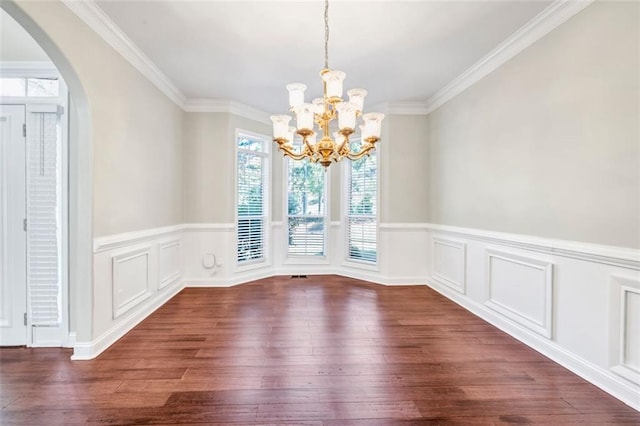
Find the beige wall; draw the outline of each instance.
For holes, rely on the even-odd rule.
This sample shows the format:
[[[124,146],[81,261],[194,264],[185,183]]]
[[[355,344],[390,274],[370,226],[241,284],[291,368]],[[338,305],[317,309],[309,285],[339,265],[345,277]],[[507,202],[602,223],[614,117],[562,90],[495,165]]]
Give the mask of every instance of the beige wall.
[[[426,222],[428,218],[428,168],[427,120],[425,116],[419,115],[388,115],[383,123],[384,132],[382,140],[378,143],[379,155],[380,202],[379,219],[381,223],[411,223]]]
[[[8,14],[4,10],[0,9],[0,61],[50,61],[49,57],[33,38]]]
[[[18,5],[43,29],[63,53],[79,77],[88,99],[92,118],[94,151],[93,188],[94,197],[93,230],[94,237],[182,223],[182,111],[69,10],[65,5],[59,2],[22,2]]]
[[[196,112],[184,112],[184,190],[185,196],[184,211],[185,223],[233,223],[235,219],[235,148],[234,141],[236,128],[269,137],[271,130],[269,125],[228,113]],[[281,203],[281,195],[276,182],[282,177],[278,167],[273,167],[272,182],[272,210]],[[274,162],[280,156],[274,155]],[[270,144],[269,149],[275,148]]]
[[[593,4],[469,89],[462,93],[429,116],[430,146],[428,166],[429,194],[429,221],[436,223],[635,248],[640,247],[640,169],[639,4],[633,2],[619,3],[606,2]]]

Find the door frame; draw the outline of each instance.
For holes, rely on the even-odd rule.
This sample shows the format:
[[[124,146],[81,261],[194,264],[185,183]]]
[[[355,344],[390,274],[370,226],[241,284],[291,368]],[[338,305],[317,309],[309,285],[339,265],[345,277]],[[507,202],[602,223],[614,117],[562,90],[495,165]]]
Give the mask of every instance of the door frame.
[[[0,97],[1,105],[19,105],[25,107],[25,117],[27,136],[31,130],[29,125],[28,114],[42,110],[48,106],[59,106],[61,110],[60,120],[61,128],[61,140],[60,167],[62,171],[60,184],[61,190],[60,250],[61,260],[60,264],[61,306],[61,323],[57,332],[52,328],[40,327],[38,333],[31,324],[32,308],[30,301],[31,290],[27,277],[26,288],[26,298],[27,328],[26,343],[28,347],[73,347],[75,339],[70,334],[70,291],[69,268],[70,263],[69,240],[69,136],[69,92],[64,80],[55,66],[52,62],[5,62],[0,62],[0,77],[9,77],[58,78],[60,82],[58,97]]]
[[[88,350],[93,344],[93,308],[94,300],[93,257],[93,123],[88,95],[77,72],[63,50],[53,40],[51,35],[55,30],[29,14],[16,0],[5,0],[0,2],[0,7],[21,25],[42,48],[55,65],[67,84],[71,98],[69,116],[72,118],[69,135],[69,275],[72,308],[70,315],[71,332],[69,337],[70,344],[74,343],[74,353],[70,359],[83,359]]]

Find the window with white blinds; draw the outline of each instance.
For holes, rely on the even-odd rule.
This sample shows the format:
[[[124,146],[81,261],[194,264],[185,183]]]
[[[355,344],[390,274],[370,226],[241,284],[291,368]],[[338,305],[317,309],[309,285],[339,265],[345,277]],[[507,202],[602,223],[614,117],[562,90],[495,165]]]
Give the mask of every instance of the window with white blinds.
[[[348,161],[347,186],[347,259],[376,264],[377,260],[377,158],[375,152],[369,156],[356,161]],[[359,150],[360,141],[352,141],[352,149]]]
[[[236,188],[237,210],[237,263],[244,264],[263,261],[266,257],[266,230],[268,206],[267,202],[268,196],[267,192],[268,178],[268,150],[269,144],[268,139],[238,132],[236,138],[237,160],[237,181]]]
[[[297,161],[287,158],[286,162],[287,168],[287,182],[288,246],[287,255],[291,257],[314,256],[325,256],[326,229],[326,178],[327,174],[321,165],[317,163],[312,163],[307,160]]]
[[[58,114],[54,112],[29,112],[27,118],[29,131],[27,135],[27,174],[26,178],[27,196],[27,273],[31,319],[31,324],[35,326],[57,326],[62,322],[61,297],[62,268],[61,259],[61,196],[61,133]]]

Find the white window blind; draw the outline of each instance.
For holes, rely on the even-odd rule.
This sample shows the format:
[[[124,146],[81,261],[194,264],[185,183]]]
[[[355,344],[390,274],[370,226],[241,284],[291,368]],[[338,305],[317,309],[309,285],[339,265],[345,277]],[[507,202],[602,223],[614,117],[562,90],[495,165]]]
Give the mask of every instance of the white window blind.
[[[287,200],[288,222],[288,256],[325,256],[326,226],[326,174],[322,166],[317,163],[312,163],[307,160],[297,161],[287,158]]]
[[[54,112],[32,112],[28,114],[27,155],[27,274],[31,312],[31,323],[35,326],[56,326],[62,322],[61,301],[61,171],[60,163],[61,155],[59,116]]]
[[[372,263],[376,263],[377,258],[377,158],[375,153],[356,161],[348,161],[347,212],[347,259]],[[359,141],[354,141],[352,145],[359,144]],[[355,149],[360,149],[356,145]]]
[[[237,141],[237,187],[237,263],[257,262],[265,259],[265,230],[267,211],[267,198],[268,142],[264,139],[238,134]]]

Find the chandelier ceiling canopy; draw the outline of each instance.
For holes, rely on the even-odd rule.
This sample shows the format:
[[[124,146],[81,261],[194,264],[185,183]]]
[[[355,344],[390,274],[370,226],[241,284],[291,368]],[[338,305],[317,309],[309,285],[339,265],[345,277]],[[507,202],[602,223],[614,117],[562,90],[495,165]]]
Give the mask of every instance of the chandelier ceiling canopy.
[[[328,52],[329,34],[328,13],[329,9],[328,0],[325,0],[324,16],[325,28],[325,64],[320,73],[323,84],[323,97],[314,99],[311,103],[305,103],[304,97],[307,86],[301,83],[293,83],[288,85],[290,111],[295,114],[296,127],[289,126],[293,116],[287,115],[272,115],[274,140],[285,155],[295,160],[308,159],[313,162],[318,162],[326,168],[333,162],[346,158],[356,160],[370,154],[380,139],[382,122],[384,114],[375,112],[363,113],[364,100],[367,95],[366,89],[356,88],[347,91],[348,101],[343,100],[343,83],[346,76],[345,72],[329,69]],[[358,127],[360,131],[360,143],[357,151],[351,152],[350,140],[356,133]],[[301,147],[294,147],[294,139],[297,134],[302,138]],[[337,127],[331,135],[332,124],[337,118]],[[320,130],[323,138],[316,140]],[[362,119],[362,124],[358,124],[358,119]]]

